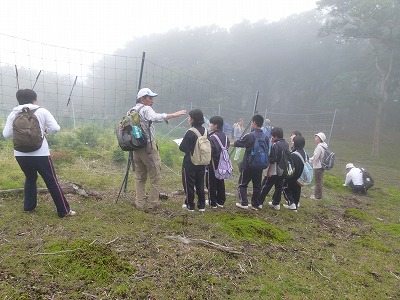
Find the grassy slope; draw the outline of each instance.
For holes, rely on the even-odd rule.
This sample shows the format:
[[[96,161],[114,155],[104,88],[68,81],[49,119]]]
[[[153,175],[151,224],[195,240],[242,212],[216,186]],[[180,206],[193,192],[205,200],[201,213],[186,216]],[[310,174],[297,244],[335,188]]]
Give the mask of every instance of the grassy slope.
[[[102,193],[104,198],[100,200],[73,195],[67,197],[78,216],[59,220],[49,195],[39,195],[39,207],[33,213],[23,213],[21,196],[0,197],[0,298],[17,299],[277,299],[395,299],[400,297],[400,224],[398,211],[400,194],[396,165],[384,157],[391,157],[390,152],[375,163],[370,162],[366,165],[376,179],[376,185],[367,196],[353,196],[342,186],[343,164],[349,161],[358,162],[352,148],[337,143],[334,150],[338,153],[337,167],[325,176],[325,200],[318,201],[302,198],[299,212],[265,210],[244,212],[235,208],[236,197],[229,195],[225,209],[191,214],[182,211],[183,196],[170,194],[181,187],[179,174],[165,167],[163,174],[163,188],[171,196],[164,203],[162,210],[155,213],[143,213],[132,208],[132,191],[125,193],[115,205],[125,166],[112,164],[105,151],[100,150],[89,158],[76,156],[70,163],[62,157],[54,162],[61,181],[75,182]],[[2,173],[1,189],[21,187],[23,180],[17,165],[9,154],[10,148],[4,150],[0,162]],[[198,244],[183,244],[164,237],[178,235],[194,239],[202,239],[234,248],[244,254],[233,254]],[[227,191],[235,193],[235,179],[227,183]],[[306,187],[302,191],[306,197],[312,193],[311,187]],[[129,189],[133,187],[133,175],[130,176]],[[368,157],[366,148],[361,157]],[[12,186],[11,182],[18,182],[17,186]]]

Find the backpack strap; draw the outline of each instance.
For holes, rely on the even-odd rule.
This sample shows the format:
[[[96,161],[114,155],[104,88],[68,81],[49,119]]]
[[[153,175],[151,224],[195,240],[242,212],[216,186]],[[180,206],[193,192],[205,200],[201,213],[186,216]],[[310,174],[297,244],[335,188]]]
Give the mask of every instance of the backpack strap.
[[[255,140],[260,139],[265,140],[266,136],[267,138],[267,133],[263,132],[262,131],[262,136],[258,138],[256,135],[257,135],[257,132],[253,131],[250,133],[254,136]],[[268,140],[267,145],[269,148],[269,142]]]
[[[21,112],[25,112],[24,111],[28,110],[33,113],[40,108],[40,106],[34,109],[30,109],[28,106],[24,106],[21,111]]]
[[[207,133],[206,129],[203,135],[201,135],[201,134],[198,129],[197,129],[194,127],[190,127],[189,130],[195,133],[197,137],[205,136],[206,138],[207,134]]]
[[[299,152],[295,151],[291,153],[294,154],[300,158],[303,164],[305,164],[305,161]]]
[[[145,105],[143,104],[142,106],[137,109],[139,110],[137,110],[134,108],[133,108],[129,111],[128,116],[132,111],[136,111],[138,113],[139,117],[139,124],[140,122],[140,112]],[[149,133],[150,144],[152,143],[151,136],[151,130],[150,128],[152,121],[148,121],[149,123],[149,131],[148,135]],[[153,147],[149,147],[151,148],[146,150],[148,150],[148,154],[149,154],[153,151],[151,151]],[[129,121],[132,127],[132,120],[133,119],[129,118]],[[143,127],[142,130],[144,131]],[[140,127],[142,127],[141,125]]]
[[[226,139],[225,146],[223,146],[221,141],[220,138],[215,134],[217,133],[213,133],[210,137],[215,137],[221,148],[221,149],[225,148],[226,150],[227,144],[227,136]]]

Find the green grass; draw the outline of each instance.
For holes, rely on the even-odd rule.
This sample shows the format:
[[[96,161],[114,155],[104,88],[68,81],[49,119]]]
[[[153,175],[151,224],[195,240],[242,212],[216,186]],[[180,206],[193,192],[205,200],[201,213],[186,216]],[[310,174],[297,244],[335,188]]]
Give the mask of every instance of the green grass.
[[[170,194],[158,213],[143,213],[132,206],[134,173],[129,174],[128,191],[115,203],[125,172],[126,154],[119,151],[111,132],[81,142],[73,131],[57,137],[52,158],[61,183],[72,182],[99,193],[103,198],[87,198],[74,194],[66,195],[72,208],[78,212],[75,217],[58,219],[51,197],[47,194],[38,194],[38,209],[29,213],[22,213],[22,195],[0,195],[0,299],[7,299],[396,299],[400,298],[400,223],[398,211],[400,195],[396,163],[391,163],[389,159],[396,149],[385,149],[387,155],[376,161],[361,152],[376,183],[367,196],[353,195],[343,186],[344,164],[350,161],[358,163],[348,144],[335,141],[335,150],[339,155],[334,169],[326,173],[324,179],[324,201],[311,201],[312,187],[303,187],[299,213],[283,210],[242,211],[236,208],[236,178],[226,182],[228,195],[225,209],[208,210],[204,213],[187,213],[180,208],[185,196],[173,192],[181,190],[180,166],[183,155],[172,142],[159,143],[163,162],[162,191]],[[0,190],[23,188],[24,177],[12,155],[11,144],[3,143],[0,162]],[[244,254],[234,254],[196,243],[184,244],[165,237],[180,236],[195,240],[204,240],[235,249]],[[73,140],[79,151],[68,149],[66,140]],[[90,128],[80,130],[79,135],[92,133]]]

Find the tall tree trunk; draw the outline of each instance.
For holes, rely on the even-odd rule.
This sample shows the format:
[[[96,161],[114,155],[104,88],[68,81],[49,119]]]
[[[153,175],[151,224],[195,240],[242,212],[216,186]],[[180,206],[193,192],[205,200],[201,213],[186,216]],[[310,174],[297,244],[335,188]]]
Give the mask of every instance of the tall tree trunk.
[[[376,116],[375,129],[374,134],[372,151],[372,155],[377,156],[379,156],[380,150],[381,131],[381,127],[383,114],[383,100],[379,101]]]
[[[375,56],[376,64],[375,64],[378,71],[381,75],[381,82],[379,94],[379,99],[376,116],[375,130],[374,135],[373,142],[372,155],[379,156],[380,152],[381,134],[383,118],[383,108],[385,103],[387,103],[388,97],[388,83],[391,76],[392,67],[393,59],[393,49],[390,50],[389,60],[388,61],[388,65],[385,70],[385,67],[381,66],[379,58],[379,54],[378,48],[372,39],[370,40]]]

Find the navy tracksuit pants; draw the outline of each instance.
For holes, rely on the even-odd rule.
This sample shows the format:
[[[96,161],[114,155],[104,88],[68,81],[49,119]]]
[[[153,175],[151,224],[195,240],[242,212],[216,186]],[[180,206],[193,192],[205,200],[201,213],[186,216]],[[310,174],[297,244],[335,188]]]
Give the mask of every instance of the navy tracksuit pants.
[[[56,206],[58,215],[60,218],[65,216],[70,212],[70,207],[58,182],[50,156],[16,156],[16,159],[26,177],[24,188],[24,211],[30,211],[36,208],[37,204],[37,183],[38,173],[41,175],[49,191]]]

